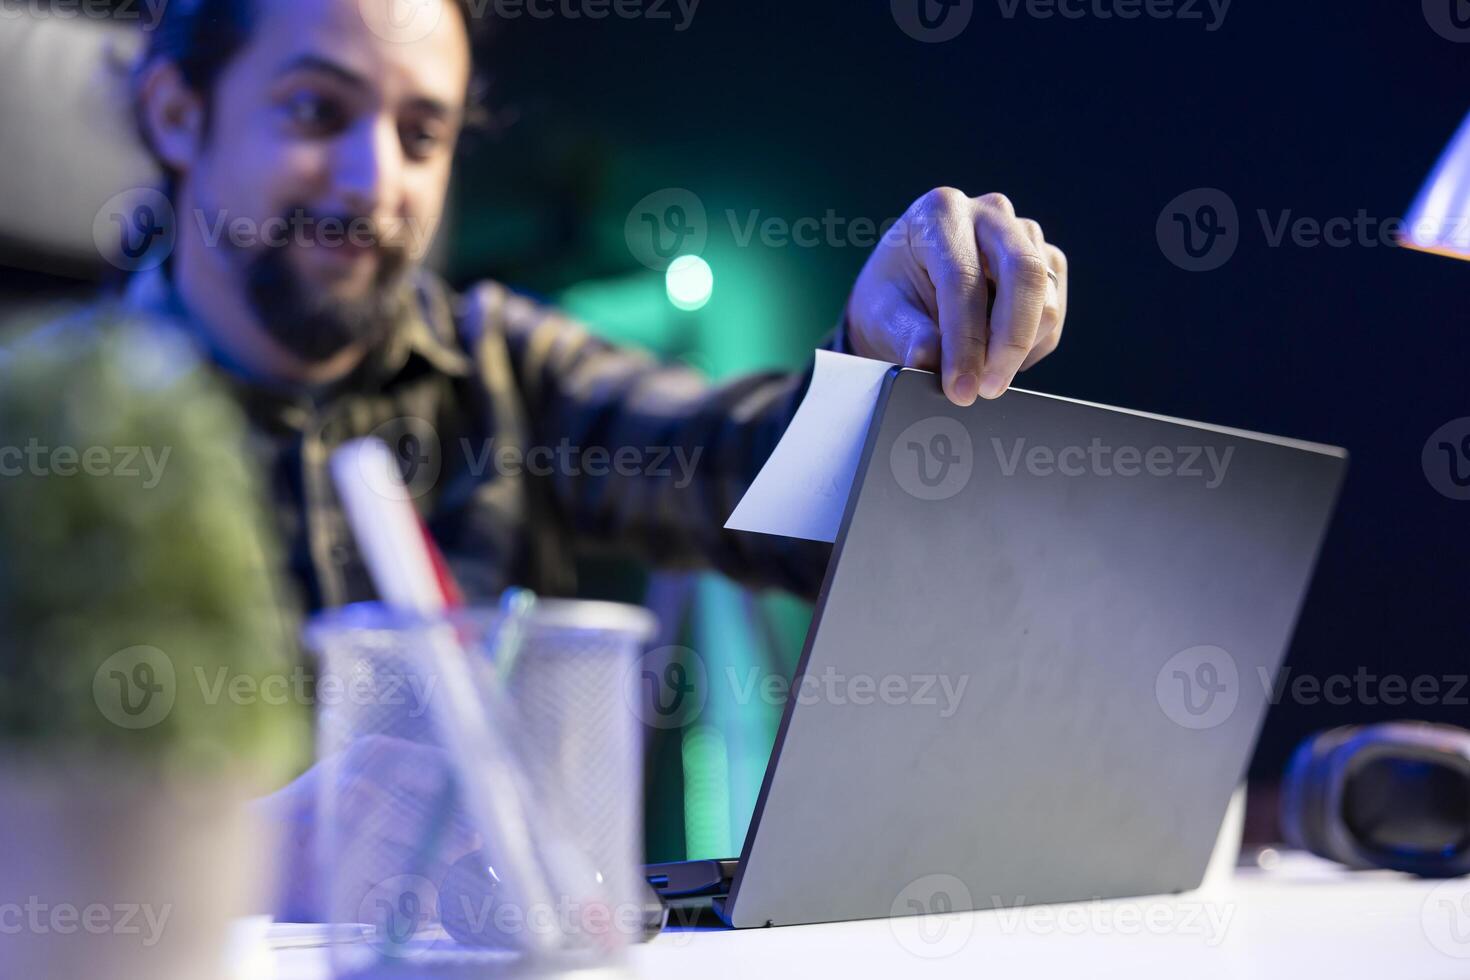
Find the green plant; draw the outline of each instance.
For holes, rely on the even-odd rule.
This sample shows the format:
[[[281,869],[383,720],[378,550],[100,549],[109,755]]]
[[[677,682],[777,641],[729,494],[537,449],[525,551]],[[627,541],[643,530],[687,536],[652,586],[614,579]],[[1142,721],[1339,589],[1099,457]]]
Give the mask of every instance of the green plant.
[[[295,623],[277,572],[280,566],[246,453],[245,424],[236,406],[176,329],[106,309],[34,329],[12,332],[0,346],[0,736],[9,751],[48,748],[138,755],[170,766],[209,767],[246,763],[268,779],[294,773],[308,747],[307,711],[296,693]]]

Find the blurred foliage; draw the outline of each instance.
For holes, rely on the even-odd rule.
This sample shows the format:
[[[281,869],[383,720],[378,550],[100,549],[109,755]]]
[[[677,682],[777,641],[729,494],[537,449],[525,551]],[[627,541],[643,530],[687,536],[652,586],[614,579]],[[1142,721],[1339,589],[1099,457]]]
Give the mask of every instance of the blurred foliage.
[[[293,774],[309,752],[308,714],[296,688],[294,625],[253,472],[245,455],[245,424],[235,405],[175,330],[102,309],[40,327],[7,331],[0,341],[0,736],[13,750],[57,749],[134,754],[189,770],[242,763],[268,780]],[[161,717],[116,723],[120,678],[152,684],[173,701]],[[144,675],[123,651],[141,646],[155,649]]]

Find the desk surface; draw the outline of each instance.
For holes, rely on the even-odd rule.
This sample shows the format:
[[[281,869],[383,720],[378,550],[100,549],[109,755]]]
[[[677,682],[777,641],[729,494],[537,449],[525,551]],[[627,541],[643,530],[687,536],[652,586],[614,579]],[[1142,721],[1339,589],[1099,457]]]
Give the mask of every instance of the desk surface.
[[[709,980],[814,976],[892,978],[915,974],[973,978],[979,976],[1177,978],[1290,978],[1461,980],[1470,975],[1470,878],[1436,884],[1389,873],[1350,873],[1304,856],[1287,855],[1274,871],[1245,870],[1222,886],[1188,895],[889,920],[744,931],[671,931],[632,952],[631,974],[641,977]],[[324,950],[281,950],[273,953],[275,980],[321,980],[328,975]]]

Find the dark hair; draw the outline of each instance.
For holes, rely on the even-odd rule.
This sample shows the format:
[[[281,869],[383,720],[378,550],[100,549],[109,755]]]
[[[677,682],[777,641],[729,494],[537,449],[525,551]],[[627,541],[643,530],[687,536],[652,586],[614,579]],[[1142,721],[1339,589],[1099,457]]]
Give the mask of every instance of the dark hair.
[[[147,70],[161,59],[177,66],[185,85],[206,98],[205,128],[209,125],[208,102],[223,70],[249,40],[256,15],[256,0],[172,0],[162,5],[156,19],[147,26],[145,47],[134,69],[133,98],[137,127],[145,145],[158,160],[143,114],[138,84]],[[485,127],[490,121],[483,107],[486,84],[481,76],[473,75],[467,96],[466,127]],[[470,34],[472,50],[482,34],[483,21],[474,15],[470,0],[445,0],[461,13]],[[172,197],[173,174],[166,174],[168,195]]]

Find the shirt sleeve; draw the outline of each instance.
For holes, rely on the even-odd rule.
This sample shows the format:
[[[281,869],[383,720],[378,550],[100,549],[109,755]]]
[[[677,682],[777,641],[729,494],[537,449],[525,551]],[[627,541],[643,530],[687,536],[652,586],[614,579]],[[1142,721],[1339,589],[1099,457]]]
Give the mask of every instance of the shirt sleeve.
[[[751,587],[777,587],[811,599],[818,592],[831,554],[831,544],[724,529],[724,523],[781,438],[807,390],[813,371],[755,373],[715,385],[690,368],[665,364],[647,354],[611,345],[564,315],[500,288],[498,324],[504,331],[513,374],[526,408],[532,451],[540,453],[542,487],[551,497],[552,510],[581,548],[622,553],[666,569],[712,568]],[[825,341],[828,348],[842,350],[842,326]]]

